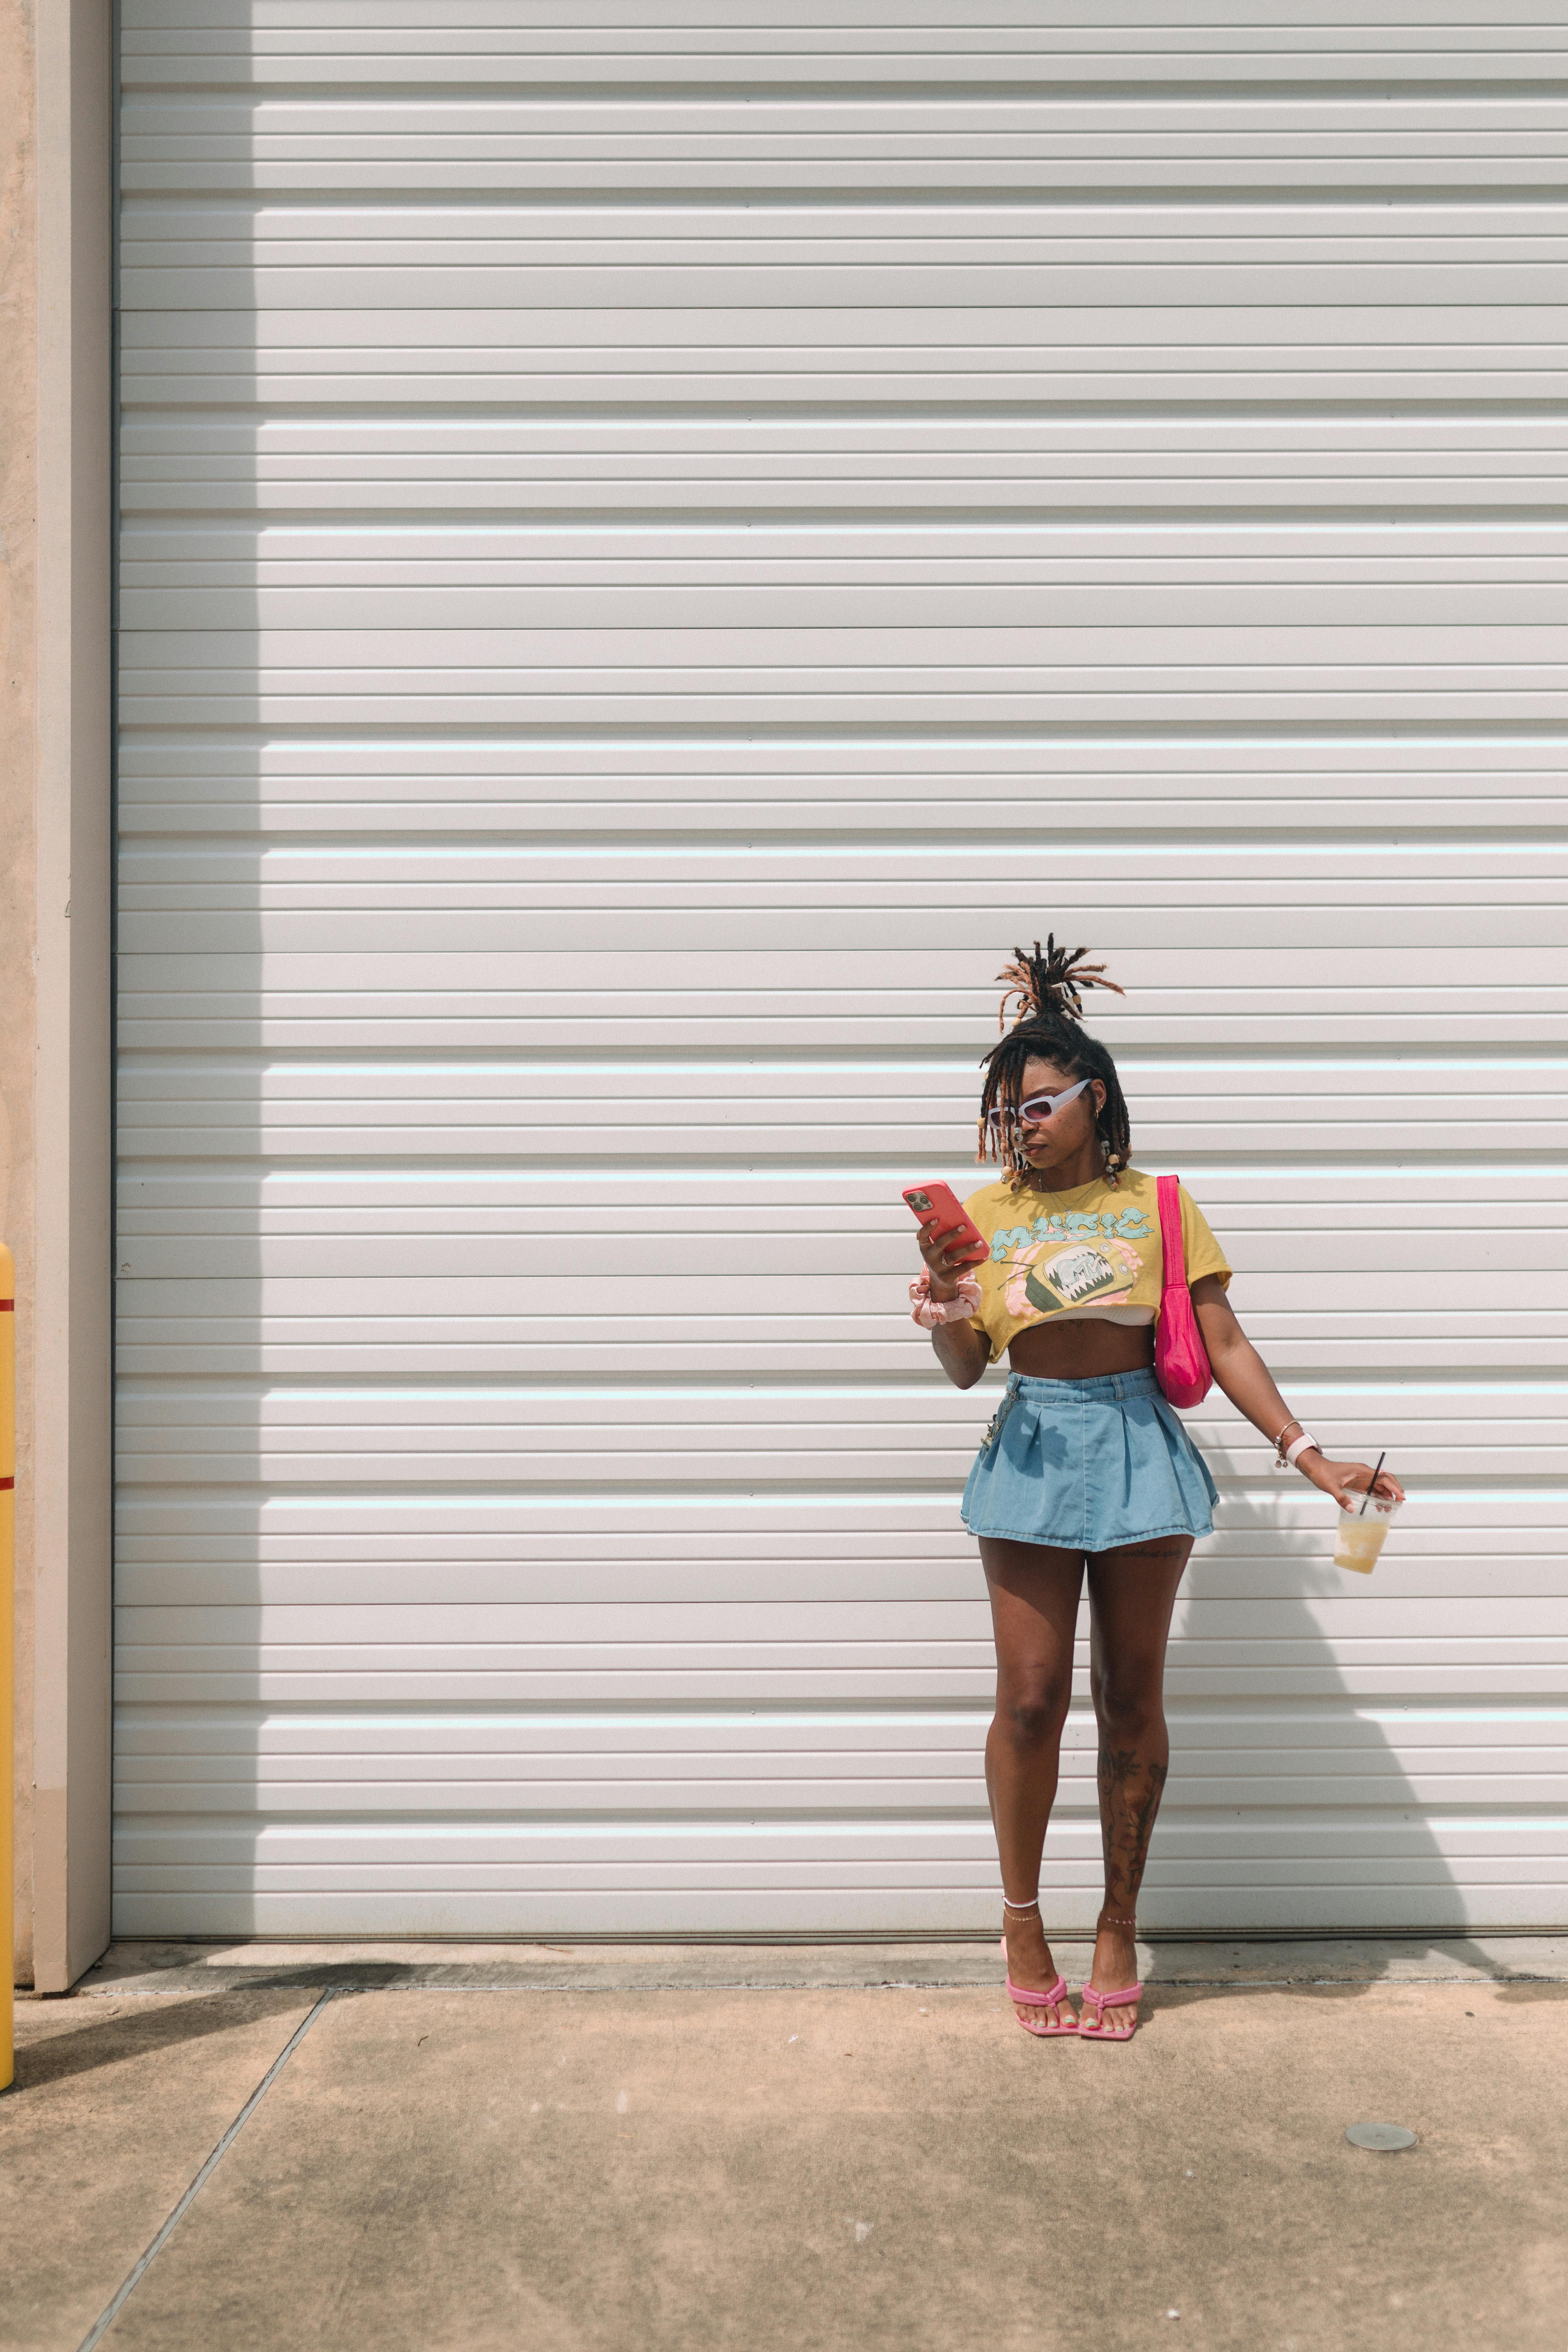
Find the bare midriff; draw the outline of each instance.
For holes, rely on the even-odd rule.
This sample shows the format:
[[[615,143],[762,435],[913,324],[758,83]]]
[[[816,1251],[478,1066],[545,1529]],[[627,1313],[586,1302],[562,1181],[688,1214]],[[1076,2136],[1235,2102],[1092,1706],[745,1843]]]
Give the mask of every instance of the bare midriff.
[[[1152,1367],[1154,1360],[1154,1325],[1131,1326],[1103,1319],[1076,1318],[1035,1326],[1016,1334],[1007,1349],[1010,1370],[1025,1376],[1064,1381],[1091,1379]]]

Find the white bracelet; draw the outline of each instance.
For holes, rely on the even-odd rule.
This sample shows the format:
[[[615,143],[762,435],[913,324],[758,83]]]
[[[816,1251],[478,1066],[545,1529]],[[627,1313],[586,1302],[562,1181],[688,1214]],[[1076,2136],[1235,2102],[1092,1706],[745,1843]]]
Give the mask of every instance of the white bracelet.
[[[1307,1450],[1321,1450],[1319,1441],[1310,1433],[1303,1431],[1285,1450],[1285,1461],[1291,1467],[1299,1466],[1299,1457]]]

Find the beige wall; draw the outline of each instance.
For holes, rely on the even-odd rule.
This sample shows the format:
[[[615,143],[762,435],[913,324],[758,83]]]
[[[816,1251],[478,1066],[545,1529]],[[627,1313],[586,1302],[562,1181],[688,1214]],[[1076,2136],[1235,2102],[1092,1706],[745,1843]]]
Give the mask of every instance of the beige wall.
[[[35,857],[35,457],[36,337],[34,50],[32,11],[26,0],[0,0],[0,1235],[14,1250],[17,1266],[18,1406],[16,1895],[17,1981],[32,1982],[33,1533],[31,1458],[34,1253]]]
[[[110,1535],[110,0],[0,0],[0,1225],[17,1262],[18,1439],[17,1899],[21,1975],[43,1990],[64,1990],[102,1950],[109,1927]]]

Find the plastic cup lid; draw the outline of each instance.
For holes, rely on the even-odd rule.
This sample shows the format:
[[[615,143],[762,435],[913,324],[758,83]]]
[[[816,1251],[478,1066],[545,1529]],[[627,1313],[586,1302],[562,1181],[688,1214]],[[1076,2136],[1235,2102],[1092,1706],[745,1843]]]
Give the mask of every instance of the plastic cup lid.
[[[1400,2150],[1415,2145],[1416,2136],[1407,2128],[1394,2124],[1376,2122],[1361,2122],[1347,2127],[1345,2137],[1352,2144],[1362,2148],[1376,2150]]]

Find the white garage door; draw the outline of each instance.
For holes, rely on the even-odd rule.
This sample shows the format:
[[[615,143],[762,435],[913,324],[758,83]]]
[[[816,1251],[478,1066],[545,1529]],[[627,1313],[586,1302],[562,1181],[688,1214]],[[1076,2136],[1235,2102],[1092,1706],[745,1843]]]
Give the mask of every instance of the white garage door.
[[[956,1494],[995,1383],[960,1398],[906,1317],[908,1180],[960,1183],[1004,952],[1049,926],[1106,951],[1131,994],[1111,1020],[1143,1165],[1181,1168],[1233,1253],[1241,1312],[1312,1423],[1337,1446],[1389,1451],[1417,1497],[1370,1585],[1331,1568],[1325,1508],[1223,1406],[1196,1416],[1225,1502],[1187,1580],[1171,1660],[1174,1769],[1142,1911],[1155,1929],[1563,1922],[1563,870],[1564,31],[1558,0],[1130,0],[1116,8],[931,0],[127,0],[124,7],[118,1926],[121,1933],[921,1931],[994,1927],[997,1882],[979,1768],[991,1679],[986,1616]],[[1080,1709],[1046,1863],[1053,1921],[1085,1925],[1099,1897],[1090,1721]]]

